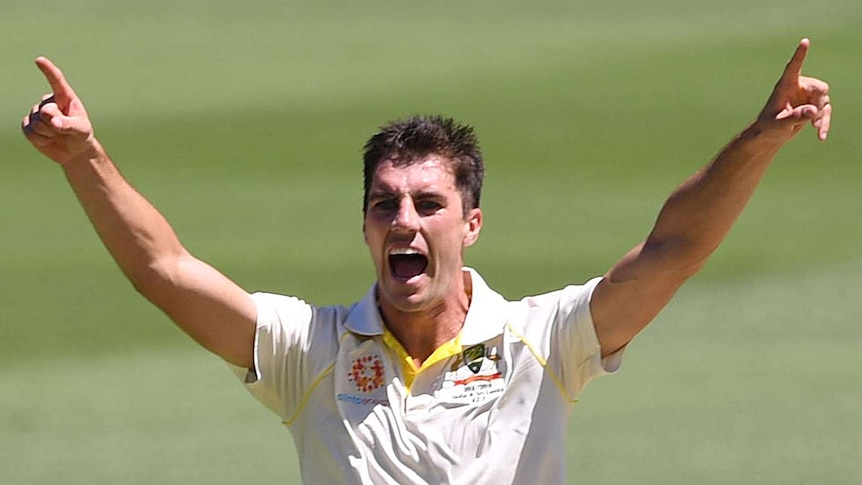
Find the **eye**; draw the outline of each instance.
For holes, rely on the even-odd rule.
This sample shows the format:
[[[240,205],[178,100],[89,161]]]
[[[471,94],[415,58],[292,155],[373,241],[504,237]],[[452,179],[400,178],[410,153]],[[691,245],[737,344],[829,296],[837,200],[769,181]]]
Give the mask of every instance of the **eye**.
[[[425,215],[432,214],[443,208],[442,204],[435,200],[429,199],[427,200],[423,200],[417,201],[416,205],[416,209],[418,213]]]
[[[378,211],[387,212],[397,210],[398,206],[398,200],[391,198],[383,198],[385,199],[380,199],[372,203],[372,208]]]

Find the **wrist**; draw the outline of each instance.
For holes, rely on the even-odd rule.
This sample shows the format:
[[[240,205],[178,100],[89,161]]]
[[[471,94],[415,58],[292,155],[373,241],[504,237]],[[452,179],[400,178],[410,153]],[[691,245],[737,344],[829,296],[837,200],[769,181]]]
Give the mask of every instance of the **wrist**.
[[[754,144],[764,149],[778,149],[793,138],[794,133],[781,129],[774,123],[764,119],[758,118],[741,132],[738,138],[741,141]]]
[[[81,149],[73,154],[69,155],[67,159],[59,161],[61,166],[66,170],[79,166],[86,165],[93,163],[104,157],[106,153],[104,149],[97,139],[91,134],[89,138],[82,144]]]

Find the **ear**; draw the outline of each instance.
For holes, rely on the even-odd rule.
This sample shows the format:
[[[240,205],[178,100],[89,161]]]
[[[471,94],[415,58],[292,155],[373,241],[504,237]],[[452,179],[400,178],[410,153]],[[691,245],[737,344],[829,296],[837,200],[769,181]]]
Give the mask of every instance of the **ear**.
[[[482,226],[483,218],[481,209],[477,208],[473,208],[468,213],[465,219],[465,225],[466,231],[463,240],[463,247],[468,247],[473,245],[478,239]]]

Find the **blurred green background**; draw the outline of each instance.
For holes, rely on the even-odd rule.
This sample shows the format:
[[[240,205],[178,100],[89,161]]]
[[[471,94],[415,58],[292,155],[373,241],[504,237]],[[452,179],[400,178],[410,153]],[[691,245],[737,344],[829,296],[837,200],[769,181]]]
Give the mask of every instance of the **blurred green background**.
[[[190,250],[249,289],[297,294],[314,303],[347,303],[363,296],[374,276],[361,236],[361,145],[380,123],[412,113],[444,113],[475,125],[487,159],[484,236],[467,257],[502,294],[514,298],[584,281],[603,272],[647,233],[665,196],[755,116],[801,36],[813,38],[805,72],[829,80],[836,111],[830,141],[821,145],[809,129],[782,152],[750,206],[715,257],[629,349],[620,375],[592,382],[569,422],[568,471],[570,483],[845,484],[862,482],[862,335],[860,190],[862,129],[862,4],[856,0],[692,0],[591,2],[487,0],[322,2],[231,1],[0,1],[0,158],[0,484],[94,484],[299,483],[290,434],[242,389],[217,358],[200,349],[130,288],[95,237],[58,169],[31,149],[19,132],[20,119],[48,88],[31,60],[45,54],[59,64],[86,103],[99,135],[127,177],[164,212]]]

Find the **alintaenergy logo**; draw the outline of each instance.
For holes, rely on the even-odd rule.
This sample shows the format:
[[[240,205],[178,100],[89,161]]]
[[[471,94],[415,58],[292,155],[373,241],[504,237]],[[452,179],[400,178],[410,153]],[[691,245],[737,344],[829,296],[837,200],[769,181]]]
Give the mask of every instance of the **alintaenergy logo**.
[[[366,393],[377,389],[383,385],[384,377],[384,369],[381,359],[376,355],[368,355],[356,359],[348,373],[348,379],[355,384],[358,391]]]

